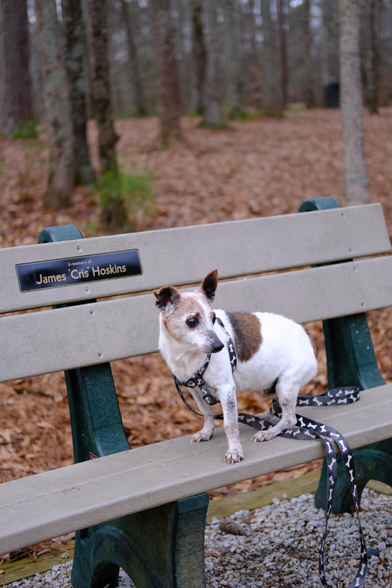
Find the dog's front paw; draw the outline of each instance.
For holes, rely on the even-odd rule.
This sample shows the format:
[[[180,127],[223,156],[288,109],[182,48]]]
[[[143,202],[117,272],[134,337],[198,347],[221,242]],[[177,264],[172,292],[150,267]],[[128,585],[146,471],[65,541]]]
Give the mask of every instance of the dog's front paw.
[[[205,441],[207,441],[211,439],[213,435],[213,431],[207,431],[201,430],[194,434],[191,439],[191,442],[194,443]]]
[[[267,431],[260,431],[255,434],[252,438],[253,443],[254,442],[257,442],[268,441],[275,437],[275,435],[274,433],[270,433],[267,429]]]
[[[241,461],[244,459],[244,455],[242,449],[238,449],[240,450],[231,450],[233,451],[228,450],[225,455],[224,459],[226,463],[236,463]]]

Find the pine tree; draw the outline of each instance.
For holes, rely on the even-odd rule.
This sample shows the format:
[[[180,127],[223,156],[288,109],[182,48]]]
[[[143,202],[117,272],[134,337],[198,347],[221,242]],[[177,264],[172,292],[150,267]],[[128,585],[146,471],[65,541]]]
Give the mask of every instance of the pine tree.
[[[364,131],[361,74],[360,64],[358,0],[340,0],[339,6],[340,22],[340,70],[341,106],[343,130],[344,159],[346,194],[346,204],[351,205],[368,203],[370,199],[364,144]]]
[[[87,0],[88,13],[90,22],[90,26],[92,57],[92,97],[93,113],[97,123],[98,131],[99,152],[101,172],[112,171],[117,173],[118,169],[116,151],[116,145],[118,138],[114,128],[114,116],[111,99],[109,69],[107,19],[107,4],[106,0]]]
[[[86,94],[85,90],[87,79],[85,63],[87,51],[85,27],[83,17],[81,0],[62,0],[62,15],[65,37],[65,58],[66,68],[70,90],[70,95],[74,136],[74,184],[90,184],[94,179],[94,173],[91,164],[87,140],[87,117]]]
[[[38,19],[40,60],[45,102],[46,121],[48,129],[50,152],[48,185],[44,199],[45,205],[54,208],[69,206],[71,202],[74,172],[73,145],[74,140],[72,123],[69,88],[62,51],[61,36],[61,31],[58,20],[55,0],[36,0],[36,8]]]
[[[154,33],[156,41],[159,81],[160,130],[160,141],[163,148],[166,148],[172,141],[182,141],[183,137],[181,123],[181,104],[178,66],[176,56],[176,32],[171,15],[171,5],[170,0],[152,0]]]
[[[29,69],[28,51],[29,39],[27,15],[27,0],[0,0],[0,54],[1,58],[0,71],[0,131],[8,136],[12,136],[20,123],[33,118],[32,88]]]

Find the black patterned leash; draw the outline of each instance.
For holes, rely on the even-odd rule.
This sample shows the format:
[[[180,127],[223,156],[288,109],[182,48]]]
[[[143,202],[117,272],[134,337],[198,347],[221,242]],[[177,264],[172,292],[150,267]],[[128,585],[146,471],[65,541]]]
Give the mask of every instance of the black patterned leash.
[[[358,523],[361,547],[359,568],[353,581],[349,584],[348,588],[357,588],[364,584],[368,568],[368,561],[366,545],[359,515],[359,502],[353,458],[350,448],[345,438],[340,433],[330,426],[297,414],[297,425],[282,432],[279,436],[300,440],[321,439],[325,448],[327,464],[327,503],[325,528],[319,554],[319,573],[321,581],[324,587],[329,588],[326,578],[325,569],[325,550],[329,519],[332,511],[332,505],[337,475],[337,458],[334,445],[328,437],[332,438],[338,446],[349,477],[350,487]],[[298,397],[296,406],[327,406],[353,403],[359,400],[359,388],[349,387],[342,387],[330,390],[320,395],[312,397],[306,396]],[[249,425],[258,430],[266,430],[274,425],[264,419],[244,413],[239,413],[239,422]],[[281,417],[281,410],[274,398],[270,410],[274,416]]]
[[[325,571],[325,550],[329,519],[331,514],[337,474],[337,458],[335,448],[329,437],[335,441],[340,451],[349,477],[351,493],[357,516],[361,545],[360,564],[354,579],[347,588],[357,588],[363,585],[368,569],[367,551],[359,514],[359,506],[358,491],[355,477],[354,462],[350,448],[345,438],[338,431],[327,425],[297,414],[297,425],[282,432],[279,436],[300,440],[321,439],[325,448],[327,464],[327,501],[325,529],[319,553],[319,573],[322,584],[326,588],[331,587],[327,582]],[[349,404],[359,400],[359,387],[342,387],[329,390],[319,396],[301,396],[297,398],[297,406],[325,406]],[[203,400],[210,405],[216,404],[220,401],[212,395],[203,377],[212,357],[209,353],[203,367],[186,382],[180,382],[174,374],[175,385],[182,400],[191,411],[199,416],[203,416],[192,408],[185,399],[181,390],[181,385],[192,389],[198,387],[202,393]],[[238,413],[238,422],[251,426],[257,430],[266,430],[274,425],[270,422],[257,416],[244,413]],[[234,344],[222,321],[217,317],[218,322],[225,332],[232,370],[236,370],[237,360]],[[281,418],[281,410],[274,398],[269,411],[276,417]],[[214,415],[215,419],[223,420],[223,414]]]

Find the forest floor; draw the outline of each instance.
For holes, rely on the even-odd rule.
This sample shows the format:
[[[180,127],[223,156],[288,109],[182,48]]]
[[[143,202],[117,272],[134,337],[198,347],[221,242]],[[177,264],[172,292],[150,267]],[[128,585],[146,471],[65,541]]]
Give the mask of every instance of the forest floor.
[[[261,118],[255,121],[230,123],[230,130],[212,132],[199,128],[197,119],[183,119],[185,142],[163,151],[157,149],[158,120],[154,118],[118,120],[115,125],[119,136],[118,151],[122,169],[131,173],[149,172],[152,176],[156,198],[155,210],[148,214],[141,209],[131,220],[138,231],[297,212],[304,198],[332,195],[344,206],[344,185],[340,111],[294,109],[282,120]],[[40,472],[72,463],[72,443],[64,376],[57,373],[0,384],[0,482]],[[0,137],[0,247],[34,244],[44,226],[74,223],[86,237],[106,233],[92,190],[86,188],[75,188],[71,208],[53,212],[42,205],[47,180],[48,150],[44,132],[36,139],[12,141]],[[170,372],[158,354],[115,362],[113,372],[125,429],[131,445],[135,447],[195,432],[200,425],[199,419],[183,405],[175,390]],[[392,108],[384,108],[379,115],[365,115],[366,152],[372,202],[382,202],[390,235],[392,237]],[[387,310],[368,313],[372,335],[381,372],[387,381],[392,381],[392,362],[389,354],[392,343],[392,314]],[[213,492],[212,497],[293,477],[320,467],[318,462],[284,472],[278,472]],[[321,323],[306,325],[318,346],[319,374],[305,389],[306,393],[316,394],[325,390],[327,382]],[[255,393],[244,393],[239,396],[239,410],[259,411],[261,406]],[[92,124],[89,129],[89,139],[93,161],[97,167],[96,129]]]

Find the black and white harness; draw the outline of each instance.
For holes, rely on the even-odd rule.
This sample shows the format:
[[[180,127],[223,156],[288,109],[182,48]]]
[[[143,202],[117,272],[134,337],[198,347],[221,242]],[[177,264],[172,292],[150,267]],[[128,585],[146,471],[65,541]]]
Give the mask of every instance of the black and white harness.
[[[296,425],[282,432],[279,436],[301,440],[313,440],[318,438],[322,440],[326,454],[328,476],[327,483],[327,504],[325,528],[319,553],[319,572],[321,581],[324,587],[329,588],[325,572],[325,549],[328,527],[337,475],[337,458],[334,445],[330,439],[335,441],[340,451],[349,477],[351,492],[358,522],[361,548],[359,562],[359,567],[353,581],[349,584],[348,588],[356,588],[363,585],[368,569],[368,559],[366,546],[359,515],[359,501],[352,453],[346,439],[337,431],[328,425],[321,423],[300,415],[296,415],[297,419]],[[297,398],[297,406],[327,406],[354,403],[359,400],[359,387],[342,387],[329,390],[319,396],[301,396]],[[211,393],[203,377],[211,359],[211,354],[209,354],[203,366],[187,382],[180,382],[174,374],[174,379],[177,390],[181,398],[191,411],[198,415],[202,416],[189,405],[182,393],[181,386],[185,386],[192,389],[198,387],[202,393],[203,399],[208,405],[213,405],[219,402]],[[270,422],[257,416],[244,413],[238,413],[238,421],[259,430],[266,430],[273,426]],[[237,366],[237,358],[234,343],[231,337],[220,318],[217,317],[217,321],[224,331],[227,339],[227,346],[233,373]],[[269,411],[276,417],[281,417],[281,409],[274,398]],[[213,418],[223,420],[223,414],[217,414]]]

